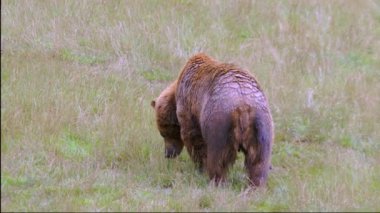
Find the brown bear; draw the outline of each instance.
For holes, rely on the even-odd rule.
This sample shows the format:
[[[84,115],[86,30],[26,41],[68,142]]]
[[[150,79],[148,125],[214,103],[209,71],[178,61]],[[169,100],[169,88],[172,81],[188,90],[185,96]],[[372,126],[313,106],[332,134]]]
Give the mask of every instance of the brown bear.
[[[151,104],[155,110],[158,129],[165,141],[165,157],[170,158],[176,157],[185,146],[191,158],[201,171],[206,170],[210,178],[217,183],[224,182],[228,168],[234,163],[238,151],[242,151],[245,155],[245,165],[251,185],[256,186],[265,185],[270,167],[274,130],[272,118],[267,99],[256,79],[246,71],[232,64],[219,62],[203,53],[199,53],[191,57],[183,68],[178,78],[159,95]]]

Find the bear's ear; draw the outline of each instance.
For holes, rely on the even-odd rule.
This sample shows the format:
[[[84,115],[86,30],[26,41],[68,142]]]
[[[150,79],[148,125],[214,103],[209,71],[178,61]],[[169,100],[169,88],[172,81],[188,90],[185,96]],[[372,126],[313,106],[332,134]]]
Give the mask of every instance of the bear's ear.
[[[154,109],[155,108],[156,102],[157,101],[153,100],[151,101],[151,105]]]

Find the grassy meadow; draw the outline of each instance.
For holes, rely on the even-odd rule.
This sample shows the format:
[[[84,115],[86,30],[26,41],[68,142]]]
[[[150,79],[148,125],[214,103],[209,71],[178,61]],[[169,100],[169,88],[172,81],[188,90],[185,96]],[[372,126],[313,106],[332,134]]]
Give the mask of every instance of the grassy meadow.
[[[1,5],[1,211],[380,211],[380,1],[303,1],[135,0],[122,1],[28,0],[2,0]],[[228,184],[222,188],[209,185],[207,176],[196,171],[186,151],[174,160],[164,159],[164,144],[155,124],[154,113],[150,103],[178,74],[182,66],[191,55],[201,51],[221,61],[234,63],[250,71],[257,77],[269,99],[275,125],[275,142],[268,187],[253,191],[248,189],[241,152],[228,177]]]

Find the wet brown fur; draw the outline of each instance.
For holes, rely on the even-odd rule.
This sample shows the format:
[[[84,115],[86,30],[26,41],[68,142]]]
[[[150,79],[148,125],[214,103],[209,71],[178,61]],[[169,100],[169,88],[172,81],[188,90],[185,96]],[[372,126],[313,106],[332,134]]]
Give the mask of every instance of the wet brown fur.
[[[245,165],[251,185],[260,186],[266,183],[271,160],[271,152],[273,141],[273,122],[266,98],[259,84],[251,74],[232,64],[221,63],[204,54],[200,53],[191,57],[182,70],[177,80],[166,89],[160,95],[152,104],[156,111],[156,119],[159,130],[165,139],[165,146],[168,153],[172,153],[174,157],[180,153],[184,145],[191,158],[201,170],[206,170],[210,178],[218,183],[225,180],[228,167],[234,163],[238,151],[242,151],[245,155]]]

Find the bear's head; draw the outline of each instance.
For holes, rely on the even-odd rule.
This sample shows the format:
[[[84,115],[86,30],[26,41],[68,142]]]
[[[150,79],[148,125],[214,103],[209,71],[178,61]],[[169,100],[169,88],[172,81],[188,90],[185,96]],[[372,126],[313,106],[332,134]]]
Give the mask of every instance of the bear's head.
[[[155,109],[156,119],[157,126],[159,131],[165,142],[165,158],[173,158],[179,155],[182,150],[184,145],[181,139],[180,130],[180,126],[177,117],[176,112],[175,91],[176,87],[176,83],[173,83],[160,94],[160,96],[151,102],[151,106]]]

